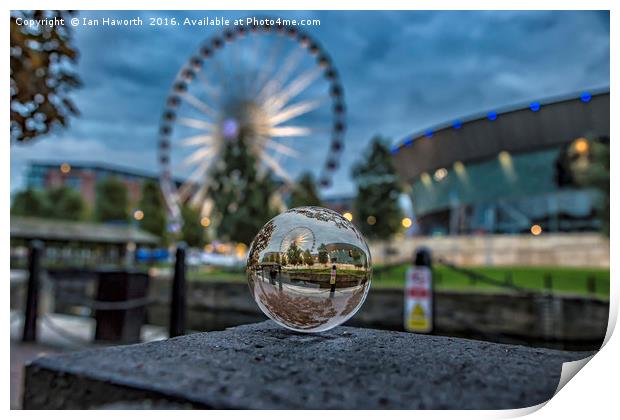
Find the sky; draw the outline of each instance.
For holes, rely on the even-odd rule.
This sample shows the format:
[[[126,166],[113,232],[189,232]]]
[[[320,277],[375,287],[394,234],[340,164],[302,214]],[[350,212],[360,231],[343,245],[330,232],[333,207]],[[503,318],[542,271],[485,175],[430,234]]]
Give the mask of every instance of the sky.
[[[350,175],[352,165],[362,158],[369,140],[377,134],[395,144],[410,135],[455,119],[487,111],[584,91],[609,88],[609,12],[551,11],[514,12],[384,11],[287,11],[267,13],[275,17],[320,19],[321,25],[304,29],[329,53],[342,81],[347,109],[347,130],[343,154],[331,188],[321,192],[324,197],[354,194],[355,184]],[[149,18],[197,18],[223,16],[230,19],[267,15],[266,12],[148,11],[98,12],[78,12],[79,18],[142,18],[146,24],[141,27],[75,27],[74,42],[80,54],[77,70],[84,86],[71,95],[81,114],[71,120],[69,127],[25,145],[11,145],[11,191],[23,189],[28,161],[44,159],[108,163],[158,173],[157,150],[159,122],[171,84],[181,68],[208,37],[223,31],[223,27],[148,27]],[[326,136],[313,136],[300,142],[301,157],[284,161],[284,167],[293,177],[308,169],[316,174],[326,158],[329,141]],[[318,111],[316,120],[329,118],[328,113]]]

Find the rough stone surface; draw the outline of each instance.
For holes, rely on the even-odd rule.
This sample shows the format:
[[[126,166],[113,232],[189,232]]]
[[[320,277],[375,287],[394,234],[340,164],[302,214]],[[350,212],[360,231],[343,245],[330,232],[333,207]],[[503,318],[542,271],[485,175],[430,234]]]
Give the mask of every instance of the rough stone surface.
[[[302,334],[286,330],[269,321],[216,332],[195,334],[157,342],[92,350],[37,359],[27,367],[24,408],[113,408],[117,407],[279,409],[501,409],[531,406],[550,399],[559,381],[562,363],[587,357],[591,354],[524,347],[453,338],[345,327],[318,334]]]

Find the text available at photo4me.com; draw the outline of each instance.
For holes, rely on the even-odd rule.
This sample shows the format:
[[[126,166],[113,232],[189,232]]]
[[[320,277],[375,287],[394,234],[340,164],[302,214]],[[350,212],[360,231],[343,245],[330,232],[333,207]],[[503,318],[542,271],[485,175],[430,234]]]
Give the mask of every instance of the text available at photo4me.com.
[[[248,27],[267,26],[304,26],[309,27],[321,25],[320,19],[309,19],[287,18],[278,17],[276,18],[256,17],[228,18],[221,16],[206,16],[197,18],[183,17],[143,17],[139,16],[131,18],[117,18],[116,17],[75,17],[67,19],[57,17],[53,18],[33,19],[17,18],[15,23],[19,26],[48,26],[52,27],[56,26],[89,27],[125,27],[129,26],[146,27],[158,27],[162,26],[177,27],[183,27],[208,26],[215,27],[244,26]]]

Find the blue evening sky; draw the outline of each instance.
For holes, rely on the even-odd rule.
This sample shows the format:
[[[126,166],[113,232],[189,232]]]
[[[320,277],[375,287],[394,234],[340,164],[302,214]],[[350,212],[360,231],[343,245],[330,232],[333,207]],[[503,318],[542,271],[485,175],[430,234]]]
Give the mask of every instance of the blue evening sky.
[[[345,91],[348,130],[345,151],[333,187],[323,193],[327,196],[353,193],[355,186],[349,175],[352,164],[360,158],[370,138],[378,133],[396,142],[411,134],[453,119],[507,106],[609,86],[609,14],[605,12],[544,11],[526,12],[417,12],[287,11],[267,14],[286,18],[319,18],[322,26],[305,29],[327,50],[339,72]],[[28,160],[44,159],[103,162],[157,173],[157,133],[164,102],[175,74],[206,38],[223,29],[210,27],[169,27],[155,28],[144,27],[79,27],[75,29],[75,43],[80,53],[78,72],[85,86],[72,95],[82,115],[71,120],[70,127],[26,146],[11,146],[11,191],[22,188]],[[79,12],[78,17],[142,18],[148,24],[148,17],[186,17],[225,16],[231,19],[268,13],[264,12],[132,12]],[[305,146],[303,159],[287,162],[286,167],[294,175],[302,170],[316,170],[326,158],[325,140],[311,139],[313,147]]]

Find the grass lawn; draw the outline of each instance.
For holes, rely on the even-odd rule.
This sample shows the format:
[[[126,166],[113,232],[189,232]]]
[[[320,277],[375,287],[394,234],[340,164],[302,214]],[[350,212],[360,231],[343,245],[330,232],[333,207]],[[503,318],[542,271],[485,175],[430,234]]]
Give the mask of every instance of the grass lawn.
[[[470,267],[469,270],[486,276],[498,281],[504,281],[511,275],[513,285],[536,290],[544,289],[544,278],[550,276],[552,284],[553,291],[562,293],[581,294],[588,294],[588,278],[593,278],[597,297],[609,298],[610,278],[609,269],[548,267]],[[473,284],[467,275],[453,270],[445,266],[436,265],[432,271],[436,289],[463,290],[473,289],[491,291],[505,290],[504,288],[478,281]],[[391,287],[402,288],[404,284],[405,272],[409,266],[401,265],[389,268],[375,267],[373,278],[374,285],[381,287]]]
[[[468,269],[498,281],[504,281],[508,275],[512,277],[513,285],[538,290],[544,289],[544,278],[551,275],[553,291],[562,293],[588,295],[588,278],[593,278],[596,290],[596,296],[600,298],[609,299],[610,275],[609,269],[548,267],[471,267]],[[480,282],[472,283],[468,276],[444,266],[436,265],[432,271],[436,289],[444,290],[509,291],[504,288]],[[402,288],[404,284],[405,273],[409,265],[401,265],[387,268],[379,266],[374,266],[373,287],[386,288]],[[188,280],[203,281],[234,281],[245,282],[245,272],[234,270],[212,269],[188,270]]]

